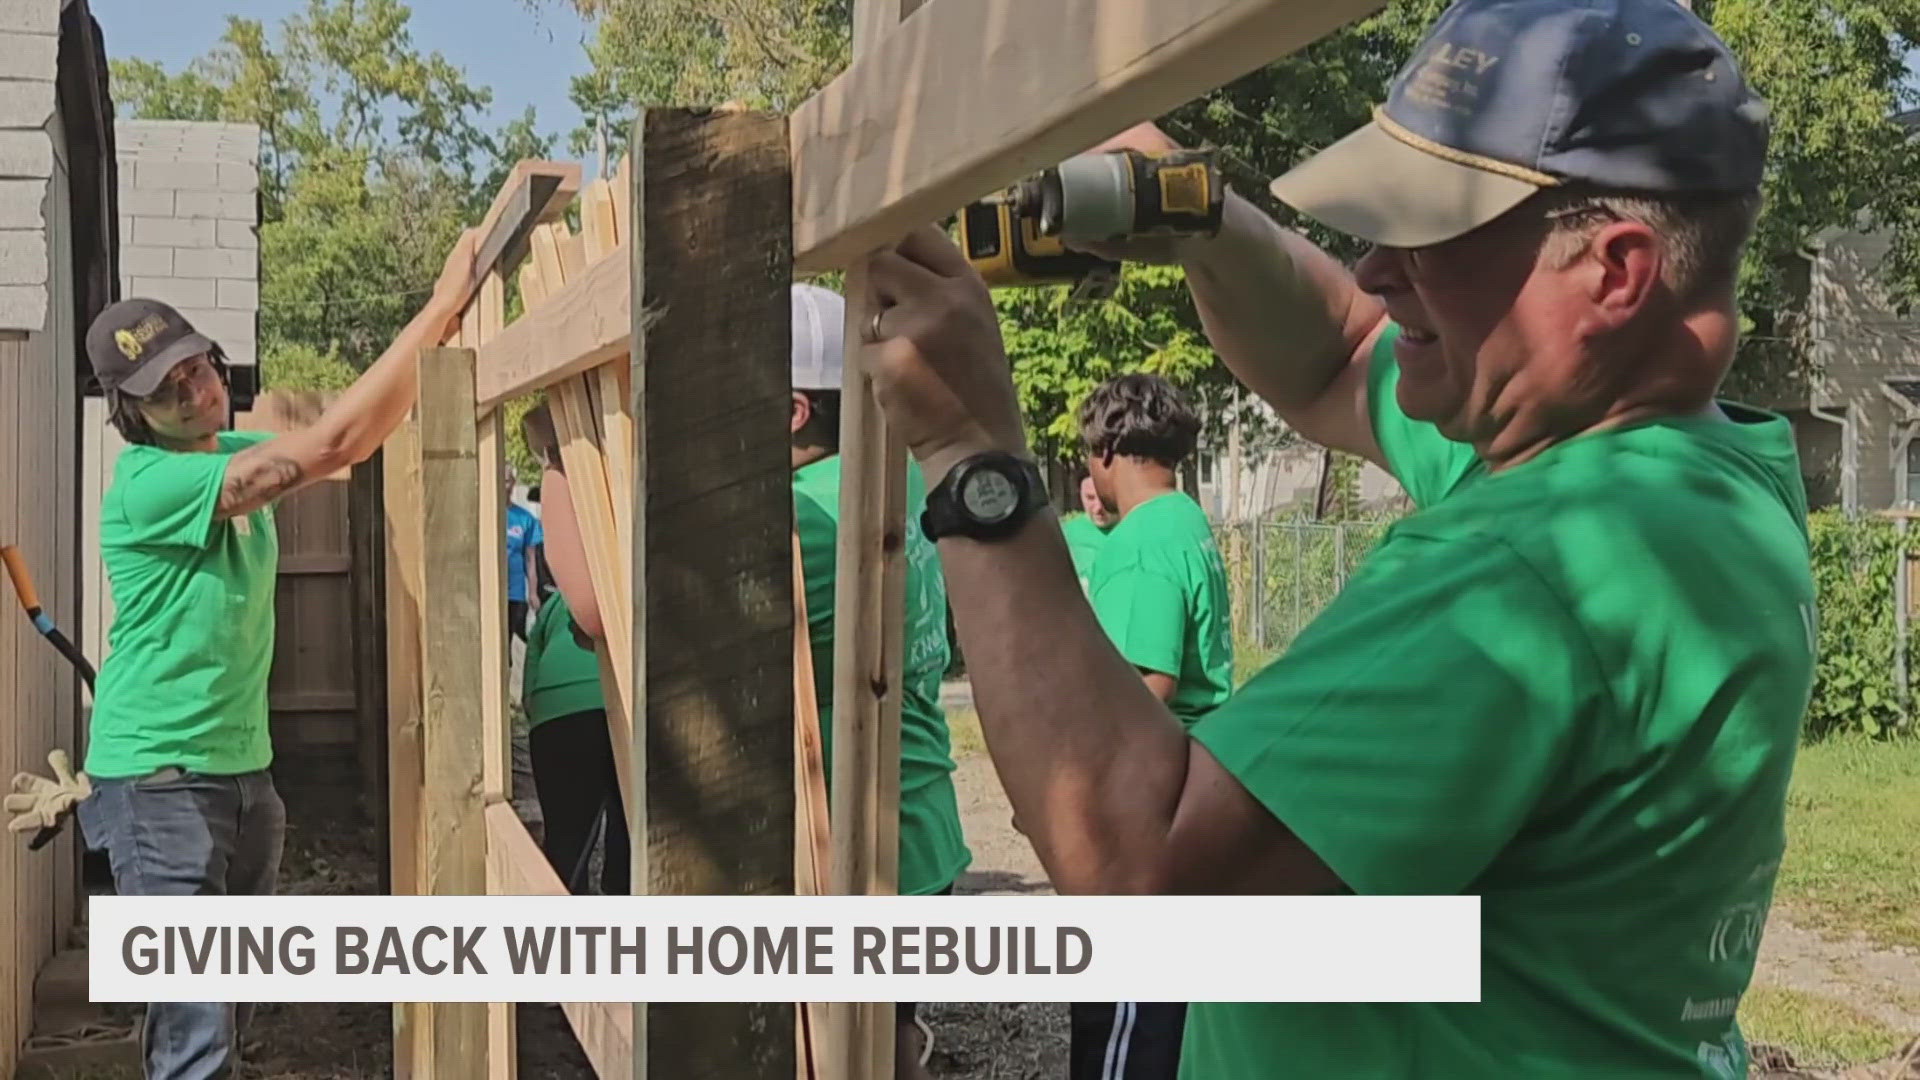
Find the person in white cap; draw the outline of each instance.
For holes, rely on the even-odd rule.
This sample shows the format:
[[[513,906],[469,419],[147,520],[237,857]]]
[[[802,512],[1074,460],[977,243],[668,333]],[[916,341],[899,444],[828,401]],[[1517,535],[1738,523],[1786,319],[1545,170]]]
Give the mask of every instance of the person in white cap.
[[[919,527],[927,487],[917,465],[909,462],[907,484],[906,576],[900,747],[898,892],[902,895],[951,895],[955,880],[972,862],[960,822],[948,725],[940,701],[940,683],[950,661],[946,587],[937,551]],[[828,780],[831,785],[832,695],[835,629],[836,560],[841,474],[839,447],[845,307],[840,294],[803,282],[792,287],[792,448],[794,511],[801,550],[816,694]],[[923,1078],[932,1037],[913,1002],[897,1004],[896,1077]]]
[[[1235,197],[1220,236],[1128,251],[1181,261],[1212,341],[1232,371],[1307,438],[1370,458],[1399,478],[1418,510],[1393,526],[1334,600],[1279,659],[1186,729],[1101,632],[1039,483],[988,289],[944,233],[925,227],[868,260],[864,365],[888,419],[927,471],[929,532],[938,543],[986,742],[1016,815],[1061,893],[1478,895],[1483,919],[1477,1002],[1192,1003],[1180,1065],[1189,1080],[1454,1077],[1738,1079],[1749,1067],[1737,1009],[1751,978],[1784,847],[1785,796],[1813,676],[1817,622],[1795,437],[1784,418],[1717,398],[1740,335],[1735,285],[1765,171],[1766,111],[1711,28],[1672,0],[1459,0],[1445,10],[1395,81],[1374,121],[1275,183],[1292,207],[1375,245],[1352,272]],[[1144,128],[1123,138],[1143,150],[1167,144]]]

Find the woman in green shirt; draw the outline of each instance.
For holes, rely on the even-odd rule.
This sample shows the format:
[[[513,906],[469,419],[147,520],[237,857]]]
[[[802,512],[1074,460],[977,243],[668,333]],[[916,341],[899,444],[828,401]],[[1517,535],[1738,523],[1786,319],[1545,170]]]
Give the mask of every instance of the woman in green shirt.
[[[85,764],[93,792],[74,809],[86,843],[106,852],[119,895],[264,895],[275,891],[286,813],[268,772],[272,759],[267,689],[274,648],[278,550],[273,504],[293,491],[369,458],[406,415],[418,393],[417,362],[423,349],[442,341],[472,294],[473,234],[456,244],[426,305],[379,359],[311,425],[281,434],[229,430],[232,412],[224,352],[169,305],[150,299],[126,299],[104,310],[88,329],[86,347],[116,429],[126,442],[101,503],[100,542],[115,612],[99,677]],[[248,1004],[150,1003],[144,1020],[144,1075],[150,1080],[185,1080],[238,1072],[237,1036],[250,1019]]]
[[[552,866],[573,895],[587,893],[589,862],[595,838],[604,823],[605,853],[598,891],[608,896],[630,893],[630,846],[610,735],[597,655],[574,620],[564,593],[555,589],[540,607],[527,641],[522,696],[529,723],[529,745],[534,781],[545,825],[543,848]]]

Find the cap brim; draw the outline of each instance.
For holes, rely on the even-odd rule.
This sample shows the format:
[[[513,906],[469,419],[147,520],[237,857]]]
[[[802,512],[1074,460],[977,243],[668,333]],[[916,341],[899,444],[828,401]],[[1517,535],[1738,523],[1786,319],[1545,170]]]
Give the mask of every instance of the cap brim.
[[[1409,248],[1444,242],[1489,223],[1542,188],[1527,181],[1432,155],[1396,138],[1375,123],[1368,123],[1272,182],[1269,189],[1280,201],[1336,230],[1383,246]]]
[[[171,370],[180,363],[195,356],[213,351],[215,345],[207,338],[196,331],[185,335],[151,358],[140,364],[117,388],[122,392],[137,397],[146,397],[152,393]]]

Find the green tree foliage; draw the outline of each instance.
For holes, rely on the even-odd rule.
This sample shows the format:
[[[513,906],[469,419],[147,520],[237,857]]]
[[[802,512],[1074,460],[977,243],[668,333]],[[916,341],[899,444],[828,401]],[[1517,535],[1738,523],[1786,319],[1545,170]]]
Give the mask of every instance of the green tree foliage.
[[[410,9],[396,0],[309,0],[304,10],[283,20],[274,35],[258,20],[231,16],[218,46],[176,73],[139,58],[113,61],[114,95],[123,115],[146,119],[219,120],[257,124],[261,131],[261,357],[266,385],[321,390],[340,370],[359,371],[374,360],[423,302],[459,229],[478,220],[514,160],[550,155],[553,139],[540,134],[531,108],[496,132],[482,127],[491,92],[472,85],[442,54],[416,49],[409,30]]]
[[[1920,43],[1920,0],[1699,0],[1695,6],[1733,46],[1771,106],[1775,127],[1764,216],[1742,272],[1741,301],[1748,332],[1736,370],[1735,392],[1757,393],[1806,368],[1804,248],[1825,230],[1860,226],[1889,230],[1895,246],[1884,270],[1897,297],[1920,292],[1920,147],[1892,118],[1917,102],[1904,73],[1904,55]],[[527,0],[531,6],[566,2],[595,23],[594,70],[574,83],[574,98],[590,122],[575,138],[576,151],[592,146],[593,120],[604,118],[617,154],[635,103],[706,104],[733,99],[788,110],[836,74],[848,57],[847,0]],[[1444,0],[1396,0],[1371,16],[1161,118],[1169,133],[1189,144],[1217,147],[1236,189],[1345,259],[1357,257],[1359,245],[1288,213],[1266,194],[1266,181],[1363,122],[1416,42],[1445,5]],[[1130,268],[1120,299],[1072,310],[1056,295],[1010,292],[998,299],[1032,426],[1046,445],[1058,448],[1077,398],[1102,373],[1152,365],[1170,372],[1212,403],[1228,382],[1218,364],[1195,363],[1187,343],[1202,340],[1189,304],[1147,310],[1180,289]]]
[[[1816,679],[1805,730],[1811,740],[1842,732],[1881,737],[1911,726],[1908,701],[1896,678],[1895,658],[1898,640],[1895,576],[1903,541],[1892,522],[1874,517],[1848,518],[1837,511],[1822,511],[1811,516],[1810,534],[1818,608],[1818,642]],[[1910,547],[1920,536],[1906,541]]]

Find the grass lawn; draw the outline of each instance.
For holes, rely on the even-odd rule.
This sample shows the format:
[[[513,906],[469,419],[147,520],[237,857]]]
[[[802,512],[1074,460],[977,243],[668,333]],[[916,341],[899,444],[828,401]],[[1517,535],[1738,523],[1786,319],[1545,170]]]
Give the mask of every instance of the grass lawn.
[[[1920,826],[1920,738],[1876,745],[1856,738],[1838,738],[1801,749],[1790,793],[1787,824],[1788,848],[1776,889],[1776,902],[1791,911],[1796,924],[1843,937],[1858,931],[1879,945],[1920,948]]]
[[[1753,987],[1743,999],[1739,1016],[1742,1031],[1749,1043],[1765,1043],[1788,1048],[1802,1064],[1817,1065],[1881,1061],[1903,1045],[1906,1038],[1877,1019],[1840,1002],[1822,996],[1780,987]]]

